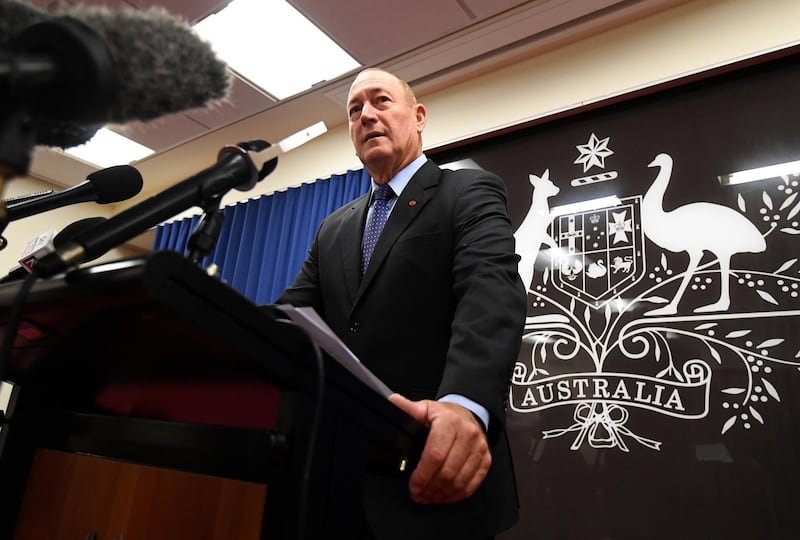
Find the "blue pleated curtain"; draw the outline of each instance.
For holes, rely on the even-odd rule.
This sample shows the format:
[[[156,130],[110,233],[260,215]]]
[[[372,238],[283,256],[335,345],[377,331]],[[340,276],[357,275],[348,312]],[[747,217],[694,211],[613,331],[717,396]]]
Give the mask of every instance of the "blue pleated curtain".
[[[335,209],[367,192],[371,178],[365,169],[359,169],[264,196],[223,208],[224,221],[220,236],[213,250],[203,261],[204,266],[214,263],[220,267],[220,278],[256,304],[272,303],[293,280],[300,268],[320,221]],[[154,250],[173,250],[188,255],[187,242],[203,216],[198,215],[160,225],[156,230]]]

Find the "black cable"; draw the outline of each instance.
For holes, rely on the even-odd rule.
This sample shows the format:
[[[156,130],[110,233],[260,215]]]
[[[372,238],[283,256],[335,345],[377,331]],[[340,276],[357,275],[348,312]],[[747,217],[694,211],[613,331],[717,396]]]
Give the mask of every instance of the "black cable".
[[[306,515],[308,511],[308,494],[311,472],[318,433],[321,420],[325,386],[325,377],[324,360],[320,348],[307,331],[301,327],[286,319],[277,319],[278,322],[289,324],[303,332],[311,346],[315,358],[317,370],[317,387],[312,419],[308,437],[308,446],[305,458],[300,488],[300,493],[298,511],[297,540],[305,540],[305,533]]]
[[[0,381],[5,381],[7,368],[11,361],[13,351],[13,347],[16,340],[17,332],[21,322],[23,309],[26,303],[27,297],[34,283],[39,277],[34,273],[30,273],[21,284],[16,297],[9,311],[9,315],[6,323],[2,348],[0,351]]]

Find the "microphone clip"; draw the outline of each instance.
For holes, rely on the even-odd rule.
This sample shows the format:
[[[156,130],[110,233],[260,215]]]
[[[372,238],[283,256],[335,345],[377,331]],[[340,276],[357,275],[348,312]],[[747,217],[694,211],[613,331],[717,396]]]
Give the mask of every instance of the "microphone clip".
[[[209,254],[218,240],[222,227],[224,219],[223,211],[220,207],[220,202],[223,194],[217,194],[207,198],[203,203],[202,207],[204,212],[204,216],[198,224],[188,240],[187,245],[189,252],[188,257],[191,262],[199,266],[203,258]]]
[[[189,250],[188,257],[191,262],[199,266],[201,262],[211,251],[218,240],[222,227],[224,219],[223,211],[220,207],[222,197],[228,192],[205,188],[200,190],[200,200],[199,205],[205,214],[188,239],[187,246]],[[232,188],[242,191],[247,191],[253,188],[255,184],[273,171],[277,165],[277,158],[256,165],[252,157],[252,153],[262,152],[272,146],[269,142],[262,140],[252,140],[224,147],[219,154],[219,159],[228,154],[238,155],[247,161],[250,165],[250,174],[243,177],[243,181]]]

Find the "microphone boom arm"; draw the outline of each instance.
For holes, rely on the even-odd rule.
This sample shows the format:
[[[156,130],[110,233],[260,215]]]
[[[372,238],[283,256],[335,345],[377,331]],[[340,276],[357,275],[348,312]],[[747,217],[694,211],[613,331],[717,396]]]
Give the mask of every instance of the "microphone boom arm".
[[[226,193],[231,189],[244,185],[253,184],[258,180],[258,172],[246,150],[240,146],[227,146],[220,151],[217,163],[195,175],[129,208],[86,232],[60,249],[38,261],[34,268],[37,274],[43,277],[55,275],[69,267],[97,257],[181,212],[203,203],[209,197]]]
[[[135,205],[82,234],[66,245],[38,261],[33,270],[41,277],[48,277],[63,271],[67,268],[95,258],[168,219],[194,206],[203,206],[210,201],[216,201],[232,189],[247,191],[276,168],[277,157],[328,131],[323,121],[317,123],[283,139],[274,145],[258,140],[225,147],[220,151],[216,164],[142,202]]]

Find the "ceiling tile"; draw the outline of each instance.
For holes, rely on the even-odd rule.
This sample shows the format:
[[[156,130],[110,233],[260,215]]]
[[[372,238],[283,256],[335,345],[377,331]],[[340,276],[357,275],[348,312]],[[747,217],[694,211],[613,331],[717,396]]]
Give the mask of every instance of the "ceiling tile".
[[[169,13],[180,16],[193,24],[213,13],[225,7],[232,0],[127,0],[131,3],[141,9],[147,9],[154,6],[160,6],[166,9]]]
[[[158,152],[207,133],[207,128],[182,113],[178,113],[164,116],[147,123],[133,122],[110,128],[114,131],[122,135]]]
[[[286,0],[324,31],[362,65],[374,65],[385,61],[399,52],[418,47],[471,23],[471,19],[456,0],[441,0],[433,3],[428,0],[405,0],[401,2],[391,2],[389,9],[380,9],[374,0],[348,0],[332,1],[306,0]]]
[[[529,3],[529,0],[493,0],[490,2],[483,0],[459,0],[466,10],[474,15],[477,19],[481,20],[498,14],[506,10],[522,4]],[[547,0],[542,4],[566,3],[572,0]],[[573,5],[576,2],[572,1]],[[589,2],[584,3],[589,4]]]
[[[223,126],[263,111],[277,102],[246,81],[234,75],[232,79],[231,91],[227,99],[218,103],[211,107],[187,111],[186,115],[201,124],[211,129]]]
[[[147,122],[133,122],[113,128],[114,131],[154,150],[161,151],[202,135],[209,131],[234,123],[268,108],[274,101],[237,77],[234,76],[231,93],[228,99],[208,108],[201,108],[169,115]]]

